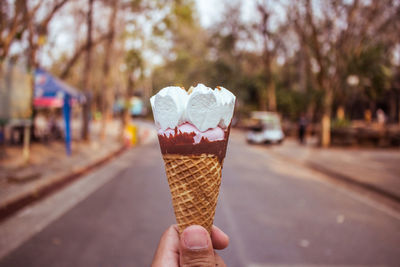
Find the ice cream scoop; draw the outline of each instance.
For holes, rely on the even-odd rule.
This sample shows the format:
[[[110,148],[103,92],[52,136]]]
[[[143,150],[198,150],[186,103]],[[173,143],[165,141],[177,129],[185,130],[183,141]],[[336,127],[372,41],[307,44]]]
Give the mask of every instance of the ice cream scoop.
[[[190,94],[180,87],[172,86],[164,88],[155,95],[150,100],[156,124],[161,130],[173,129],[181,124],[185,122],[191,123],[202,132],[215,127],[227,128],[231,121],[233,114],[236,97],[224,87],[219,87],[212,89],[202,84],[196,86],[191,88]]]
[[[186,90],[179,87],[174,86],[170,86],[162,89],[162,90],[150,99],[153,111],[154,117],[156,123],[161,129],[174,128],[178,125],[184,121],[185,117],[186,104],[188,96]]]
[[[236,99],[234,95],[231,92],[224,88],[220,86],[218,86],[216,90],[215,88],[215,92],[220,108],[220,115],[221,119],[219,123],[220,126],[224,128],[229,126],[231,122],[234,110],[235,101]]]

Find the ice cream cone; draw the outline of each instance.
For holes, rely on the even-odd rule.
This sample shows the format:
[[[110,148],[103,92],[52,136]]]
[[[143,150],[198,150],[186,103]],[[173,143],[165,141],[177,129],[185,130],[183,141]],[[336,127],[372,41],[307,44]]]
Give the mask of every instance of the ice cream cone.
[[[194,224],[203,226],[210,234],[213,223],[221,181],[221,171],[227,148],[230,129],[236,98],[233,94],[223,87],[212,89],[202,84],[198,84],[187,92],[181,88],[174,86],[165,87],[150,99],[158,135],[161,152],[163,156],[175,214],[180,234],[187,227]]]
[[[172,197],[172,201],[177,222],[180,234],[187,227],[194,224],[203,226],[210,234],[213,223],[214,217],[221,181],[221,173],[222,165],[217,156],[212,154],[190,155],[164,154],[163,157],[170,190]]]

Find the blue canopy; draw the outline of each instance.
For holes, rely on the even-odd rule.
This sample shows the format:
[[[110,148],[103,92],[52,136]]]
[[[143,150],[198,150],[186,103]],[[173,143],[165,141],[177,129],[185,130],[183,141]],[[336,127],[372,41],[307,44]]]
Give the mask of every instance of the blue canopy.
[[[74,88],[68,85],[59,79],[51,75],[51,74],[40,68],[35,69],[35,79],[34,98],[63,98],[65,94],[70,96],[70,97],[78,99],[80,102],[85,100],[84,94],[83,94]]]
[[[67,154],[70,155],[71,153],[71,133],[70,128],[71,106],[71,99],[74,98],[78,100],[78,102],[84,102],[85,100],[84,94],[76,90],[44,70],[39,68],[38,67],[35,71],[34,101],[34,106],[51,107],[53,106],[58,107],[62,106],[65,124],[65,139]]]

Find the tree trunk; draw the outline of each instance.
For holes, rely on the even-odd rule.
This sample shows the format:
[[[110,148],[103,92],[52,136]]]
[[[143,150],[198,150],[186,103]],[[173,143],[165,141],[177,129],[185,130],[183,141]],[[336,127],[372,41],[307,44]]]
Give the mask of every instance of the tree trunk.
[[[84,68],[83,72],[82,83],[81,87],[84,93],[86,98],[86,102],[84,103],[82,111],[83,113],[82,136],[83,140],[88,141],[89,139],[89,129],[90,113],[91,95],[91,91],[89,88],[90,82],[91,60],[92,36],[92,24],[93,0],[88,0],[87,26],[87,33],[86,54]]]
[[[272,77],[273,75],[271,66],[271,62],[274,56],[274,52],[270,50],[269,45],[271,41],[275,43],[275,40],[273,39],[273,35],[269,30],[268,26],[270,21],[271,14],[270,9],[268,6],[268,2],[257,3],[257,9],[262,18],[258,27],[260,32],[263,37],[263,58],[265,71],[266,83],[266,87],[264,90],[267,92],[261,92],[260,107],[261,110],[276,111],[276,103],[275,84]]]
[[[37,64],[36,63],[37,45],[34,39],[34,27],[32,18],[26,14],[27,23],[28,27],[28,44],[29,42],[28,54],[27,71],[32,75],[34,75],[34,70]],[[25,124],[24,129],[23,146],[23,150],[22,154],[23,156],[24,162],[28,162],[30,158],[30,153],[31,131],[33,126]],[[34,94],[34,78],[31,81],[31,87],[32,97]],[[31,122],[35,121],[34,120],[34,116],[31,116]],[[33,110],[33,100],[30,108]]]
[[[102,97],[102,123],[100,136],[102,140],[105,138],[105,134],[107,123],[111,120],[112,116],[112,107],[114,99],[113,88],[112,84],[110,82],[110,65],[111,57],[113,49],[113,44],[115,37],[115,23],[116,19],[117,11],[118,0],[113,0],[112,12],[109,20],[108,27],[108,38],[105,45],[105,51],[103,68]]]
[[[264,54],[265,52],[265,58],[264,62],[265,66],[265,74],[267,78],[266,94],[268,111],[276,111],[276,103],[275,86],[272,75],[271,60],[272,56],[270,50],[269,52],[267,44],[265,44],[265,48]]]
[[[264,89],[261,89],[263,90],[259,90],[258,96],[259,108],[262,111],[267,111],[268,109],[268,96],[266,91],[268,90]]]
[[[277,109],[276,99],[275,88],[275,84],[271,77],[267,88],[268,106],[268,110],[271,111],[275,112]]]
[[[397,73],[394,84],[393,89],[394,87],[393,92],[395,97],[393,98],[395,99],[394,102],[395,102],[394,109],[397,110],[397,121],[400,126],[400,66],[398,66],[397,69]],[[396,116],[395,114],[394,123],[396,120]],[[396,113],[396,111],[393,112]]]
[[[330,113],[329,111],[325,111],[323,114],[321,122],[321,146],[325,148],[328,147],[329,147],[331,141],[330,130],[331,119],[330,118]]]
[[[127,76],[127,89],[125,93],[124,104],[122,115],[121,117],[122,123],[121,140],[124,136],[124,131],[127,125],[129,124],[130,120],[130,99],[133,95],[133,93],[135,82],[131,72],[129,72]]]

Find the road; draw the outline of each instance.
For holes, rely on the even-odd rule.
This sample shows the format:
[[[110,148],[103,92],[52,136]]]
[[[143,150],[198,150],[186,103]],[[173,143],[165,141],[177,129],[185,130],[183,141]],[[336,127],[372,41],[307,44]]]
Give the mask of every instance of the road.
[[[320,174],[299,165],[290,165],[281,158],[276,158],[266,147],[248,146],[239,132],[233,132],[223,170],[223,180],[216,215],[215,224],[222,228],[231,238],[230,246],[221,253],[228,266],[248,266],[252,267],[273,266],[400,266],[400,216],[383,208],[371,200],[326,182]],[[100,169],[88,179],[99,182],[98,187],[86,190],[93,182],[82,183],[75,191],[58,193],[45,203],[38,203],[27,211],[20,213],[18,223],[8,222],[7,233],[14,232],[16,237],[27,235],[26,241],[0,260],[0,267],[40,266],[149,266],[160,236],[167,226],[175,222],[161,156],[157,143],[153,143],[132,149],[115,161]],[[64,194],[64,200],[56,199],[58,194]]]

